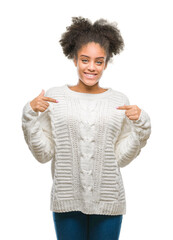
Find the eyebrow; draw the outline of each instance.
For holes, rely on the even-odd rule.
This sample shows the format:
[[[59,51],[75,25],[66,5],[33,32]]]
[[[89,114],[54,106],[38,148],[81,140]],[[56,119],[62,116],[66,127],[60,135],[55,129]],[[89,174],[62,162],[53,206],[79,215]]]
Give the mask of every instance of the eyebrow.
[[[80,55],[80,58],[82,56],[90,58],[88,57],[90,56],[85,55]],[[102,58],[104,59],[104,57],[98,57],[95,59]]]

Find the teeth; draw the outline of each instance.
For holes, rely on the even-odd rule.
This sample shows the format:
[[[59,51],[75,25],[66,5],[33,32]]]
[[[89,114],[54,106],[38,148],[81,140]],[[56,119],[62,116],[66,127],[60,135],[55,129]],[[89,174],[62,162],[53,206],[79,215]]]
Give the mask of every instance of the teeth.
[[[96,75],[94,74],[85,74],[89,77],[94,77]]]

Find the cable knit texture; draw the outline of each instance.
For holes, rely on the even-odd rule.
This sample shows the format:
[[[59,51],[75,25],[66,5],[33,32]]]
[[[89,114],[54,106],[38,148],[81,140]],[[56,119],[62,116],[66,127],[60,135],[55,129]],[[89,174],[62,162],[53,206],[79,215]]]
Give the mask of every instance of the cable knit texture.
[[[51,160],[51,170],[53,183],[50,194],[51,201],[50,206],[51,211],[59,212],[80,211],[86,214],[92,214],[113,215],[126,214],[126,197],[120,168],[127,166],[130,162],[138,156],[141,150],[146,144],[151,132],[151,124],[149,115],[142,109],[138,120],[130,120],[125,114],[125,110],[119,110],[115,108],[124,104],[130,105],[128,97],[124,94],[109,87],[105,92],[96,94],[82,93],[71,90],[66,83],[62,86],[49,88],[44,95],[58,100],[58,103],[49,102],[49,107],[43,112],[35,112],[28,101],[23,108],[22,117],[22,127],[25,140],[33,156],[41,163],[45,163]]]

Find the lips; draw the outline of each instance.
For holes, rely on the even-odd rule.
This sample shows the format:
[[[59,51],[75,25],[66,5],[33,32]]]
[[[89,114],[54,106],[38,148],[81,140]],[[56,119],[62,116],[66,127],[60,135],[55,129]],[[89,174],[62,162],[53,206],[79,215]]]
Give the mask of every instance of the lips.
[[[97,74],[91,73],[83,72],[86,74],[92,75],[96,75]]]
[[[85,76],[90,79],[96,78],[94,77],[98,74],[89,73],[85,73],[84,71]]]

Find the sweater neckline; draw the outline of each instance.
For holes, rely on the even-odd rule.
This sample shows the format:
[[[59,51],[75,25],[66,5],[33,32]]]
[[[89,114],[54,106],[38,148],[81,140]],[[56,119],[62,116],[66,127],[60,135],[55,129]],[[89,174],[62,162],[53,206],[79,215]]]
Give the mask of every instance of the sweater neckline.
[[[71,85],[65,84],[64,86],[65,90],[69,95],[78,97],[87,98],[91,98],[93,99],[106,97],[107,96],[111,93],[112,89],[113,88],[106,88],[107,90],[105,92],[93,94],[91,93],[84,93],[75,91],[70,89],[69,87],[73,85]]]

